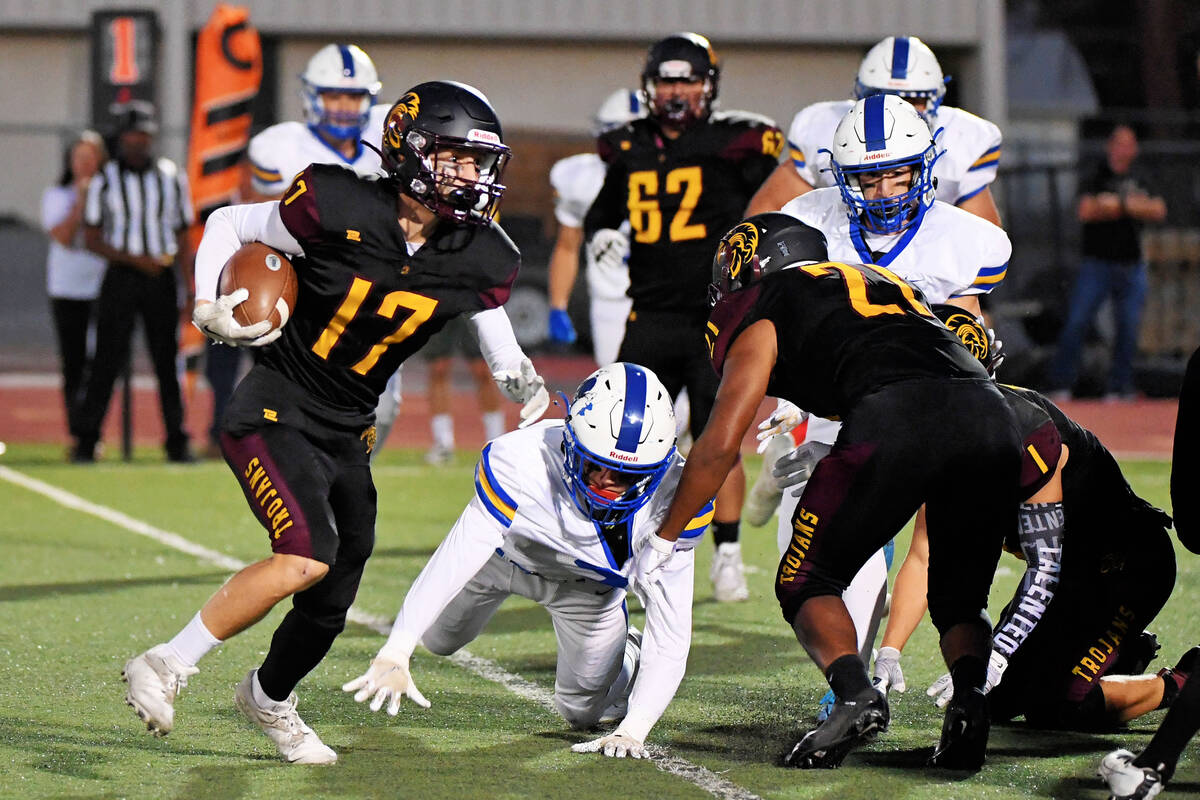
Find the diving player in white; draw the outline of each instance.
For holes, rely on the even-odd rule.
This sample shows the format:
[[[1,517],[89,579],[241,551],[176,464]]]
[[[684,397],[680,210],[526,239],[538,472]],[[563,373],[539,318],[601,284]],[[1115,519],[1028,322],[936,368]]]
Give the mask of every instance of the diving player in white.
[[[934,197],[933,175],[941,155],[925,123],[913,107],[896,96],[877,94],[856,102],[837,127],[829,154],[837,187],[816,189],[792,200],[782,210],[825,233],[830,260],[881,265],[920,290],[930,304],[950,303],[980,316],[979,297],[991,291],[1005,278],[1012,245],[1002,228]],[[868,658],[884,603],[890,555],[880,551],[865,565],[843,595],[858,632],[861,652]],[[839,423],[809,417],[803,449],[814,463],[836,439]],[[761,438],[786,431],[803,416],[793,405],[785,404],[760,426]],[[781,553],[791,537],[790,512],[778,514],[778,540]],[[798,492],[783,502],[794,503]],[[791,438],[782,438],[790,451]],[[918,524],[923,524],[923,512],[918,515]]]
[[[381,163],[378,151],[390,104],[376,104],[381,87],[376,68],[369,56],[356,45],[335,43],[324,46],[313,55],[300,75],[305,121],[286,121],[266,128],[250,140],[248,148],[249,186],[243,186],[244,202],[277,200],[296,175],[311,163],[333,163],[345,165],[366,176],[380,172]],[[372,461],[382,448],[399,412],[401,398],[402,370],[398,370],[390,380],[376,410],[377,447],[372,450]]]
[[[549,266],[549,340],[567,345],[575,341],[577,335],[565,309],[577,277],[579,253],[583,239],[583,219],[603,184],[607,166],[594,151],[562,158],[552,166],[549,178],[555,193],[555,214],[559,227]],[[633,301],[625,293],[629,285],[627,262],[629,245],[626,232],[624,242],[616,238],[601,248],[588,248],[586,273],[590,303],[589,310],[594,359],[601,366],[615,362]],[[608,97],[597,111],[593,133],[597,135],[646,115],[645,105],[640,92],[620,88]]]
[[[690,645],[695,545],[713,515],[711,502],[693,519],[676,546],[677,554],[651,581],[633,573],[636,551],[653,539],[672,498],[684,462],[675,449],[675,423],[670,396],[651,370],[621,362],[601,368],[580,384],[565,420],[547,421],[503,435],[484,448],[475,473],[476,494],[409,590],[388,638],[365,674],[343,686],[359,703],[371,698],[370,708],[396,715],[404,696],[425,708],[430,705],[413,683],[408,662],[418,641],[435,654],[449,655],[476,638],[505,598],[515,593],[538,602],[549,611],[559,645],[553,704],[572,728],[585,729],[606,718],[622,720],[612,733],[572,746],[576,752],[601,752],[609,756],[645,757],[644,739],[670,703],[682,678]],[[627,624],[626,592],[633,589],[646,607],[645,631],[639,637]]]
[[[872,94],[893,94],[903,97],[919,111],[933,132],[941,131],[936,144],[946,152],[934,167],[937,199],[956,206],[999,225],[1001,220],[989,187],[996,177],[1001,151],[1001,132],[995,124],[961,109],[942,105],[946,80],[934,54],[918,37],[887,37],[872,47],[861,63],[855,84],[855,98],[860,100]],[[834,186],[834,178],[828,162],[819,151],[829,149],[831,134],[856,100],[817,102],[796,113],[788,133],[789,158],[780,164],[749,203],[747,215],[780,209],[791,198],[817,188]]]

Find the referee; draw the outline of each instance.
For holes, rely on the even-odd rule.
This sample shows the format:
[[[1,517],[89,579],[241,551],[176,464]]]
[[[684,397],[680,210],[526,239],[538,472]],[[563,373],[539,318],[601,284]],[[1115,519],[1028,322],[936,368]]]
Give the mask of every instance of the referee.
[[[99,296],[96,351],[92,369],[78,412],[72,462],[94,463],[96,446],[118,374],[128,360],[135,317],[141,317],[158,384],[166,435],[166,457],[171,462],[193,462],[183,424],[183,408],[176,368],[179,278],[176,268],[189,272],[191,253],[180,251],[184,230],[194,220],[185,175],[171,159],[153,157],[154,137],[158,129],[152,104],[137,101],[126,105],[117,127],[116,154],[90,184],[84,214],[86,246],[109,261]]]

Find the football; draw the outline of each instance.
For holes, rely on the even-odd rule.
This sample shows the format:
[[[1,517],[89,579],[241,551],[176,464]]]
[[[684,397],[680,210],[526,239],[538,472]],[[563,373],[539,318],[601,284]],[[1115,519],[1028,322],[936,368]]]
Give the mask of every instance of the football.
[[[294,309],[297,297],[298,283],[294,269],[285,255],[262,243],[254,242],[243,246],[233,254],[223,267],[218,283],[218,295],[228,295],[241,288],[249,290],[249,297],[233,309],[234,320],[241,325],[248,326],[266,320],[270,321],[272,331],[286,324]]]

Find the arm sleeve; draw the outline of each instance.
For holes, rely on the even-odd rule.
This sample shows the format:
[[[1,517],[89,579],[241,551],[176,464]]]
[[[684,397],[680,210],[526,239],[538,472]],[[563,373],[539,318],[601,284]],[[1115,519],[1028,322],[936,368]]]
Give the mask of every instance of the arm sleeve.
[[[632,736],[644,742],[650,730],[663,714],[673,698],[683,678],[690,649],[694,576],[694,552],[689,549],[676,553],[655,583],[649,587],[642,587],[639,593],[646,610],[646,628],[643,634],[641,661],[629,701],[628,713],[620,726]]]
[[[503,529],[484,507],[478,496],[470,502],[448,534],[413,583],[394,622],[391,633],[380,653],[409,657],[422,636],[433,624],[445,608],[487,561],[503,541]]]
[[[967,275],[963,277],[963,282],[970,281],[967,286],[949,295],[955,297],[988,294],[1003,282],[1006,277],[1012,250],[1011,240],[1003,230],[982,219],[983,225],[977,225],[978,233],[976,240],[978,248],[977,264],[981,265],[974,276]]]
[[[1062,502],[1036,504],[1022,504],[1019,513],[1019,542],[1027,566],[1013,598],[1000,616],[993,633],[993,648],[1010,660],[1022,644],[1030,635],[1044,615],[1057,589],[1062,566],[1064,522]]]
[[[226,262],[243,244],[258,241],[290,255],[303,254],[301,246],[284,225],[279,214],[279,202],[271,202],[223,207],[210,214],[195,260],[196,300],[215,301],[219,275]]]
[[[620,165],[610,163],[603,184],[588,210],[583,222],[585,238],[589,238],[598,230],[607,228],[616,229],[627,219],[626,206],[626,187],[625,170]]]
[[[959,196],[954,199],[954,204],[958,205],[987,188],[996,179],[1002,151],[1002,135],[999,127],[987,120],[971,116],[978,130],[972,137],[977,154],[975,160],[967,167],[958,187]]]
[[[503,307],[496,307],[475,313],[470,318],[479,342],[481,353],[491,372],[506,370],[520,371],[521,362],[527,357],[516,339],[509,319]]]
[[[254,191],[266,196],[276,196],[282,193],[293,176],[283,174],[277,160],[272,157],[272,140],[278,138],[275,134],[264,136],[260,134],[250,139],[247,154],[251,178],[251,184]],[[273,130],[269,128],[261,133]]]

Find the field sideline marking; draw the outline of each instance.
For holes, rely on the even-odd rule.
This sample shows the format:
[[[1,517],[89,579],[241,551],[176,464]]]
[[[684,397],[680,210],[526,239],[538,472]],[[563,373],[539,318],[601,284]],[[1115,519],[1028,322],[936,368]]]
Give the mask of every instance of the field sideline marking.
[[[246,566],[244,562],[191,541],[177,534],[157,527],[116,510],[87,500],[63,489],[4,466],[0,466],[0,479],[37,493],[64,507],[91,515],[166,546],[220,567],[236,571]],[[670,754],[660,747],[650,746],[651,760],[658,769],[681,778],[722,800],[762,800],[757,795],[735,784],[706,768]],[[514,673],[509,672],[493,661],[476,656],[463,649],[448,658],[452,663],[484,679],[498,684],[518,696],[531,701],[556,714],[552,692]],[[365,626],[385,636],[390,633],[392,620],[351,607],[347,615],[348,621]]]

